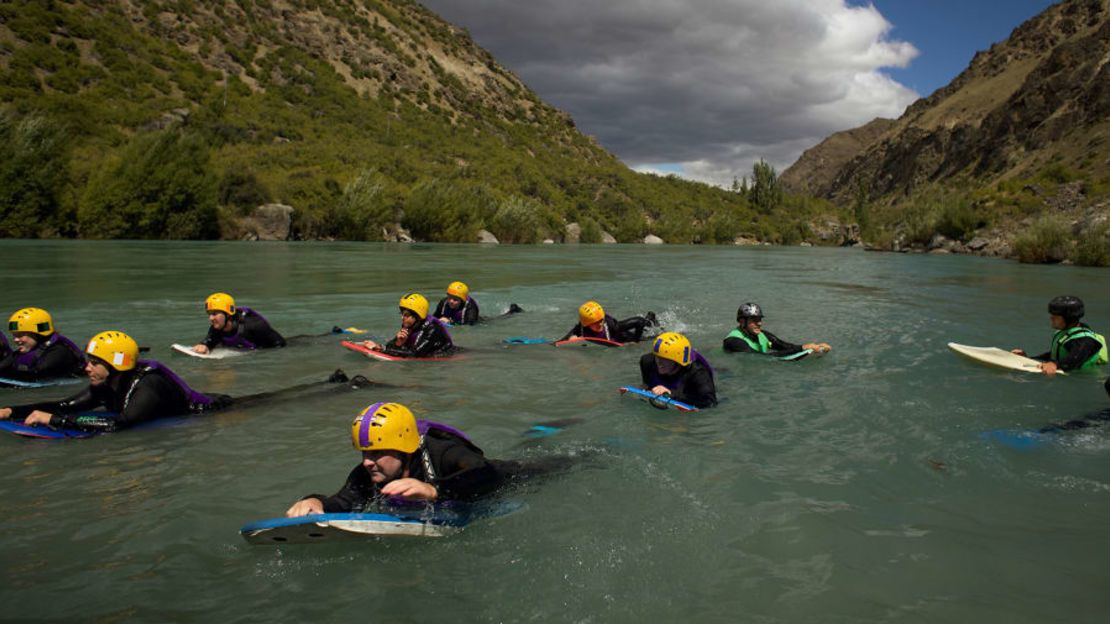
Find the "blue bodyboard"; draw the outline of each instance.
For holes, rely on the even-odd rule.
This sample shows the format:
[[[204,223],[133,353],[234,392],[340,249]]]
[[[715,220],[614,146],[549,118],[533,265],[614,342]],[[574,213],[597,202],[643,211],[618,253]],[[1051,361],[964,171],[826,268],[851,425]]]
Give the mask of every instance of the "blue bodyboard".
[[[87,381],[87,378],[71,377],[67,377],[37,381],[27,381],[0,377],[0,387],[29,388],[36,388],[76,384]]]
[[[993,430],[979,433],[979,438],[985,441],[998,443],[1011,448],[1022,451],[1035,449],[1044,446],[1048,441],[1047,435],[1035,430]]]
[[[44,439],[80,439],[92,437],[95,433],[81,430],[64,428],[58,429],[54,429],[44,426],[28,426],[21,423],[6,419],[0,421],[0,431],[5,431],[18,436],[24,437]]]
[[[619,387],[620,394],[628,394],[649,402],[655,407],[663,409],[670,408],[685,412],[698,411],[698,408],[671,398],[665,395],[657,395],[649,391],[639,388],[627,386]]]
[[[515,337],[510,337],[503,340],[504,344],[519,345],[548,344],[550,341],[544,338],[532,338],[520,336]]]
[[[523,502],[504,501],[490,504],[477,503],[469,505],[434,507],[430,513],[413,512],[399,515],[387,513],[330,513],[309,515],[293,518],[279,518],[250,523],[240,529],[240,534],[249,544],[270,545],[316,543],[350,539],[397,536],[420,537],[442,537],[459,531],[473,520],[505,515],[524,508]]]

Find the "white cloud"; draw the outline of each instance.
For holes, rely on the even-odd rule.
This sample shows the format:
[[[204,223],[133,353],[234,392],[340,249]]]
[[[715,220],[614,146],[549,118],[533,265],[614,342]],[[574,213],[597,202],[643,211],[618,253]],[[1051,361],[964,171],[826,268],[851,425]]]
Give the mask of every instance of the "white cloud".
[[[750,173],[752,163],[761,157],[782,169],[830,133],[863,124],[878,116],[897,117],[918,95],[881,72],[884,67],[905,67],[918,53],[910,43],[887,39],[891,26],[873,6],[849,6],[842,0],[532,0],[424,0],[426,4],[452,22],[468,28],[479,44],[488,49],[548,102],[572,114],[580,127],[634,168],[660,163],[680,164],[685,176],[727,186],[735,175]]]

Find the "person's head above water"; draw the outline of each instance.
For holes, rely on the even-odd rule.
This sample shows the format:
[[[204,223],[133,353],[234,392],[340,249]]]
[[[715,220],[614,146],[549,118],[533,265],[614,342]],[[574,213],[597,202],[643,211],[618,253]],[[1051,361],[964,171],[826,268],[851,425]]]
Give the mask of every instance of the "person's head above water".
[[[416,420],[411,411],[402,404],[396,403],[379,402],[364,408],[354,420],[351,426],[352,443],[356,449],[362,452],[363,458],[362,464],[377,485],[402,477],[410,455],[418,450],[421,442]]]
[[[682,334],[675,332],[665,332],[657,337],[653,344],[652,351],[656,358],[656,362],[662,374],[672,374],[681,367],[689,366],[693,359],[693,351],[690,341]]]
[[[32,350],[41,343],[46,341],[55,331],[50,314],[44,310],[39,308],[30,307],[17,310],[9,319],[8,328],[20,352],[27,352]]]
[[[590,300],[580,306],[578,311],[580,323],[583,327],[589,327],[597,324],[603,321],[605,317],[605,312],[601,305],[595,301]]]
[[[1085,307],[1083,301],[1077,297],[1068,295],[1054,297],[1048,304],[1048,311],[1050,315],[1061,317],[1065,326],[1070,326],[1078,322],[1085,315]],[[1059,327],[1056,329],[1061,329],[1064,327]]]
[[[422,321],[427,318],[429,306],[427,299],[423,295],[413,292],[403,295],[399,302],[399,309],[404,317],[407,313],[415,317],[417,320]]]
[[[763,313],[761,308],[758,304],[749,302],[741,305],[737,311],[737,319],[741,329],[750,335],[759,334],[762,328]]]
[[[228,319],[236,314],[236,307],[234,298],[229,294],[221,292],[211,294],[206,300],[205,306],[211,325],[217,330],[223,330],[227,325]]]
[[[465,283],[459,281],[455,281],[448,286],[446,292],[448,296],[448,302],[452,308],[456,308],[464,303],[468,299],[469,289]]]
[[[136,367],[138,359],[139,348],[135,340],[123,332],[112,330],[96,334],[89,342],[86,348],[87,360],[85,370],[92,385],[99,385],[114,373],[130,371]]]

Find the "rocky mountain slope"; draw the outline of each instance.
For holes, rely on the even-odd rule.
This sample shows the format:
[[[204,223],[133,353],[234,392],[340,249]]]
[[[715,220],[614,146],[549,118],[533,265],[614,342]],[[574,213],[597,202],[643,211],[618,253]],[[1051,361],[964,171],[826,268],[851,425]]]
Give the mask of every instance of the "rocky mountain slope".
[[[1106,223],[1110,178],[1110,0],[1065,0],[1016,28],[1008,39],[975,56],[966,70],[945,87],[911,105],[892,125],[880,119],[856,130],[836,134],[806,153],[782,175],[789,188],[809,192],[855,208],[871,227],[865,235],[881,246],[925,245],[937,232],[951,238],[970,240],[977,234],[1005,239],[991,250],[1004,255],[1016,254],[1017,231],[1055,214],[1075,239]],[[1062,260],[1057,252],[1047,259]]]

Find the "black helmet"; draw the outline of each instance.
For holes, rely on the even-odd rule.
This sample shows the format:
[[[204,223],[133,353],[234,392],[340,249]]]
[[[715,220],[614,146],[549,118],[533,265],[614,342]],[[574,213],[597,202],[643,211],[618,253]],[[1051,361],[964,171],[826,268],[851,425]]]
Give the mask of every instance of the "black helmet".
[[[1067,322],[1072,322],[1076,321],[1084,316],[1085,310],[1083,301],[1076,296],[1057,296],[1048,303],[1048,310],[1050,314],[1062,316]]]
[[[747,318],[754,318],[763,319],[763,314],[759,305],[755,303],[744,303],[738,308],[737,315],[737,321],[740,322]]]

